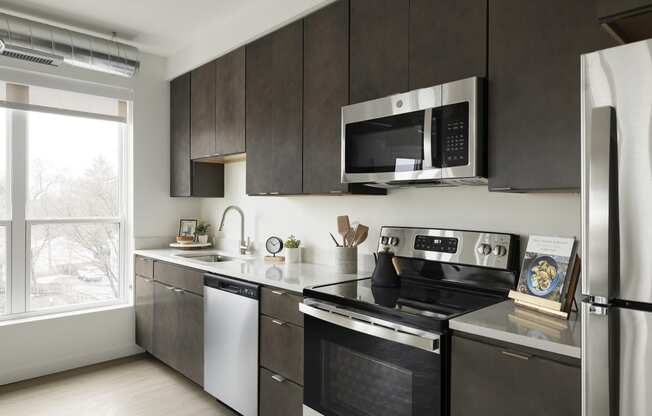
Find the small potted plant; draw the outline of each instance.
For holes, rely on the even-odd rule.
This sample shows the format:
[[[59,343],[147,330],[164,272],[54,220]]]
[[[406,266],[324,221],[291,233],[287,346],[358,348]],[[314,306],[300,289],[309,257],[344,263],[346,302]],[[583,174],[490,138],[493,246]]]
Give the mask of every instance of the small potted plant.
[[[284,247],[286,251],[285,260],[286,263],[301,263],[301,250],[300,245],[301,241],[297,239],[294,235],[290,235],[284,243]]]
[[[208,242],[208,231],[210,227],[210,224],[206,223],[201,223],[196,226],[196,232],[198,243],[203,244],[209,243]]]

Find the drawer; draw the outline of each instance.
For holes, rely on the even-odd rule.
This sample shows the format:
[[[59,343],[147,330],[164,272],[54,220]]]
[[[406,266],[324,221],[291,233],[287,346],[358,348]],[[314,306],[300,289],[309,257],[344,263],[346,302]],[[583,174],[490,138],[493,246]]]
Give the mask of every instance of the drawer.
[[[303,412],[302,410],[303,404],[303,388],[300,386],[286,379],[284,380],[278,375],[263,368],[260,368],[260,393],[259,416],[301,416]]]
[[[154,265],[154,279],[162,283],[192,292],[201,296],[203,296],[203,278],[204,272],[157,261]]]
[[[263,287],[261,293],[261,310],[263,314],[273,317],[286,322],[289,322],[296,325],[303,326],[303,315],[299,310],[299,304],[303,299],[301,296],[295,295],[283,290]]]
[[[278,319],[265,316],[260,316],[260,365],[268,369],[285,377],[298,384],[303,385],[304,329],[298,326],[282,321]]]
[[[137,256],[135,258],[135,267],[134,265],[135,274],[148,278],[153,278],[154,272],[153,260],[145,257]]]

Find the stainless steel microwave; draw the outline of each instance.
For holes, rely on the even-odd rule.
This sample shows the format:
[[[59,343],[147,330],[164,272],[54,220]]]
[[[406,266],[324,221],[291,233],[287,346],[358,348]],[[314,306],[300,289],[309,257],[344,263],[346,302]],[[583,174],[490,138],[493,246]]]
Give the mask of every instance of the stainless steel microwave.
[[[486,145],[484,79],[474,77],[342,107],[341,167],[343,183],[361,183],[385,187],[413,185],[437,185],[486,184]]]

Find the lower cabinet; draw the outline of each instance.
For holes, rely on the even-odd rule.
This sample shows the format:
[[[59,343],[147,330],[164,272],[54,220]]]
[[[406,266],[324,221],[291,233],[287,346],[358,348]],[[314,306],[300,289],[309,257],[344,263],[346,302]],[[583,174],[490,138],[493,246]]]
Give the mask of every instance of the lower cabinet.
[[[203,385],[203,297],[185,290],[154,281],[153,286],[154,301],[153,314],[153,340],[151,352],[156,357],[198,384]]]
[[[303,391],[302,387],[291,381],[271,372],[264,368],[260,369],[259,379],[260,393],[259,416],[301,416],[303,403]]]
[[[135,289],[134,300],[136,335],[136,344],[148,351],[152,351],[153,333],[153,322],[154,288],[154,284],[151,278],[135,275]]]
[[[537,351],[496,341],[472,337],[454,335],[452,342],[451,379],[451,416],[473,416],[477,415],[498,416],[549,416],[553,415],[576,416],[581,415],[581,377],[579,360]]]

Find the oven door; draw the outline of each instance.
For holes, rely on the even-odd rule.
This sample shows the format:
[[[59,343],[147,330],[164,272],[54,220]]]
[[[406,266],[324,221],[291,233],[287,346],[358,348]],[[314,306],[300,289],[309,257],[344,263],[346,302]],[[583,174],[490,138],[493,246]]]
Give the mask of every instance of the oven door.
[[[305,316],[304,347],[304,416],[432,416],[445,414],[445,364],[440,353],[441,338],[437,335],[386,322],[307,298],[299,307]]]
[[[387,183],[398,181],[440,180],[442,169],[432,163],[440,159],[437,153],[438,145],[433,143],[432,128],[432,109],[440,106],[442,87],[438,86],[395,95],[379,99],[342,107],[342,183]]]

